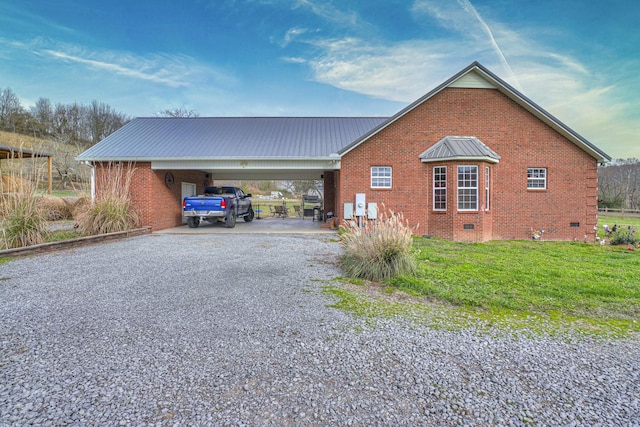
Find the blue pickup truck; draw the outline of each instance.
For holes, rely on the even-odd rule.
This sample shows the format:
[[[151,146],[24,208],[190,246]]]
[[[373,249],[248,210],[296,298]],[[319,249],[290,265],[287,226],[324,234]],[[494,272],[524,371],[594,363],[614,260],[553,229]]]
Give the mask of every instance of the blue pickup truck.
[[[235,227],[237,217],[243,217],[246,222],[251,222],[254,217],[254,213],[250,198],[252,194],[245,194],[240,188],[221,186],[206,187],[203,195],[183,198],[183,215],[186,217],[189,228],[197,228],[202,220],[206,220],[210,222],[224,222],[224,226],[228,228]]]

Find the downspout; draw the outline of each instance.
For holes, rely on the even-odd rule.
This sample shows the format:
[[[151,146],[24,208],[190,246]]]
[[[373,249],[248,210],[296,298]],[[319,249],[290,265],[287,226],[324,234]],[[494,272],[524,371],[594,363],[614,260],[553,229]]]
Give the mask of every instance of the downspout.
[[[93,163],[85,160],[85,164],[91,168],[90,177],[91,195],[91,199],[92,203],[94,203],[96,198],[96,194],[95,173],[95,167]]]

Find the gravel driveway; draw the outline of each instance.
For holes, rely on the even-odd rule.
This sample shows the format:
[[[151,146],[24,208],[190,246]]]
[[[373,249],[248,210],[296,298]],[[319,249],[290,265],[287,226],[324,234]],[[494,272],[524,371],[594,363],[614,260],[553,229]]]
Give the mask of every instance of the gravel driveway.
[[[640,343],[637,339],[620,341],[514,337],[506,338],[465,331],[434,330],[401,320],[365,321],[327,306],[333,302],[321,289],[341,274],[333,262],[339,246],[327,236],[247,235],[226,236],[222,235],[152,235],[0,264],[0,425],[183,425],[470,425],[577,425],[640,426]]]

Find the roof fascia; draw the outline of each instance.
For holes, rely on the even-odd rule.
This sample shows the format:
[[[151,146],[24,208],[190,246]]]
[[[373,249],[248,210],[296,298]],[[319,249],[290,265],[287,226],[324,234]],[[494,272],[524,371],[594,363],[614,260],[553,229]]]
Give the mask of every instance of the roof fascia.
[[[74,159],[80,162],[142,162],[165,161],[236,161],[240,160],[253,161],[340,161],[340,157],[334,156],[304,157],[248,157],[238,156],[216,157],[130,157],[89,157],[79,156]]]

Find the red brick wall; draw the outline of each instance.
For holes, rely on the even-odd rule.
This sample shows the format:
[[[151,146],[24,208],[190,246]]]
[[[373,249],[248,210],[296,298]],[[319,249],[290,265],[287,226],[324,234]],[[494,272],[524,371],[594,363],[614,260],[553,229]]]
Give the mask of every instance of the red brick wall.
[[[323,175],[324,193],[324,209],[325,219],[327,213],[332,212],[335,217],[336,210],[335,212],[336,201],[336,184],[335,175],[334,171],[324,171]]]
[[[182,182],[188,182],[196,184],[198,194],[204,191],[205,172],[176,170],[169,171],[161,170],[151,170],[151,163],[135,163],[129,191],[133,203],[141,218],[142,225],[151,227],[153,231],[174,227],[182,224],[181,214],[182,210]],[[105,181],[100,177],[105,175],[109,169],[98,164],[96,168],[96,193],[100,193],[100,183]],[[168,171],[174,175],[174,184],[170,187],[165,184],[165,176]],[[110,173],[114,173],[113,167]]]
[[[417,226],[415,234],[427,234],[455,240],[531,239],[531,228],[545,228],[544,238],[556,240],[583,240],[585,235],[592,235],[597,213],[597,161],[593,158],[495,89],[446,88],[347,154],[342,158],[339,203],[340,211],[344,202],[353,202],[357,193],[366,193],[367,202],[383,203],[387,208],[404,214],[411,224]],[[479,168],[479,192],[481,203],[484,197],[484,162],[449,162],[448,209],[445,214],[433,212],[431,203],[432,187],[432,164],[421,163],[418,155],[446,136],[475,136],[501,156],[500,163],[491,166],[491,210],[486,213],[457,213],[456,208],[456,194],[455,177],[457,164],[477,164]],[[389,166],[393,168],[392,189],[370,189],[370,166]],[[527,167],[547,168],[548,190],[527,190]],[[476,223],[474,230],[463,230],[463,224]],[[579,227],[570,227],[571,222],[580,223]]]

